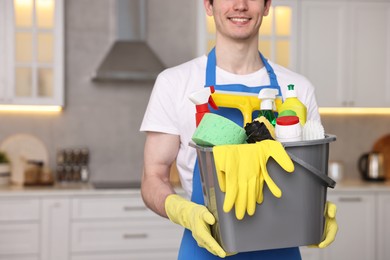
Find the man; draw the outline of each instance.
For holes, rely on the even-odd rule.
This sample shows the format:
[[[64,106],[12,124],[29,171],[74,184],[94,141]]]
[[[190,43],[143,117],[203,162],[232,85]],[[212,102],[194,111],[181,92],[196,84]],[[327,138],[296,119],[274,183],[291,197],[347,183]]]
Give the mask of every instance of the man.
[[[216,28],[216,46],[210,54],[166,70],[160,74],[156,81],[140,131],[147,132],[144,154],[144,169],[141,192],[146,205],[156,213],[186,228],[179,253],[179,259],[217,259],[227,255],[210,234],[210,227],[216,220],[204,205],[196,161],[196,150],[188,146],[195,129],[195,106],[187,97],[206,86],[214,86],[217,91],[227,91],[241,95],[245,93],[257,93],[264,87],[278,89],[281,96],[285,94],[288,83],[297,85],[298,98],[308,107],[308,119],[320,121],[313,86],[303,77],[265,59],[258,51],[258,33],[264,16],[268,15],[272,0],[203,0],[207,15],[214,17]],[[226,257],[230,259],[301,259],[298,247],[242,253]],[[175,159],[183,188],[188,196],[188,200],[178,196],[169,182],[170,168]],[[327,225],[333,228],[320,247],[328,245],[333,241],[338,225],[333,221]],[[332,205],[332,214],[333,218],[335,209]]]

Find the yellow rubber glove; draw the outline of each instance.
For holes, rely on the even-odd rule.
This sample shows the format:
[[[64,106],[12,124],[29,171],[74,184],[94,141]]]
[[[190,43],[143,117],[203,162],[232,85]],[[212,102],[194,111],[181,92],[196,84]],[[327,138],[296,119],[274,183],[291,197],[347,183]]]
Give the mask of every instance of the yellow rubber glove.
[[[255,144],[258,146],[261,158],[260,162],[261,164],[262,176],[262,180],[264,180],[273,195],[278,198],[282,197],[282,192],[280,189],[270,177],[266,166],[269,158],[272,157],[285,171],[290,173],[294,171],[294,165],[292,161],[286,152],[284,148],[280,142],[272,140],[264,140]],[[263,183],[260,183],[260,191],[257,198],[257,203],[263,203],[263,193],[262,191]]]
[[[274,196],[280,198],[282,193],[279,188],[269,176],[266,165],[269,157],[273,157],[278,164],[287,172],[294,172],[294,165],[281,143],[273,140],[266,140],[253,144],[213,146],[213,152],[216,170],[218,180],[221,191],[226,193],[223,208],[224,212],[228,212],[235,206],[236,219],[242,220],[246,211],[250,216],[255,213],[256,203],[261,203],[263,200],[263,186],[265,182]]]
[[[165,203],[165,209],[168,216],[171,221],[184,227],[188,229],[192,232],[192,235],[197,242],[199,246],[204,248],[213,254],[222,258],[226,257],[226,252],[222,248],[212,236],[210,232],[210,225],[212,225],[216,222],[214,217],[205,206],[194,203],[187,200],[183,198],[176,194],[171,194],[166,198]]]
[[[223,206],[223,211],[228,212],[235,206],[235,212],[237,219],[242,220],[246,212],[250,215],[255,214],[256,202],[256,198],[259,196],[261,171],[260,166],[260,158],[258,155],[258,148],[256,144],[242,144],[240,145],[231,145],[213,146],[213,152],[218,181],[221,191],[226,193]]]
[[[323,240],[320,244],[309,247],[321,248],[325,248],[331,244],[335,239],[338,229],[338,225],[336,221],[336,213],[337,209],[336,205],[331,202],[327,201],[325,207],[325,225],[324,229]]]

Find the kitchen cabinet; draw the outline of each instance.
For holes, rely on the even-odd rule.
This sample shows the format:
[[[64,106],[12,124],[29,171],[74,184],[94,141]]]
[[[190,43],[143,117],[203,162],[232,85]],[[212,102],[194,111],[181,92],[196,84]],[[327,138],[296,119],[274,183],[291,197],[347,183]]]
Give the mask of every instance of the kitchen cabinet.
[[[79,259],[103,259],[107,260],[116,259],[153,259],[158,255],[160,259],[173,259],[177,257],[178,248],[183,230],[178,226],[172,224],[169,220],[159,217],[154,213],[145,207],[140,195],[134,196],[113,196],[107,197],[103,196],[83,197],[79,197],[72,200],[71,248],[72,260]],[[120,256],[117,252],[121,252]]]
[[[390,240],[390,225],[389,221],[390,217],[390,194],[379,194],[378,199],[378,216],[377,227],[378,235],[377,239],[378,245],[378,258],[376,259],[383,260],[390,259],[390,249],[388,245],[387,245]]]
[[[170,222],[169,220],[156,215],[145,206],[138,190],[123,191],[119,190],[95,190],[89,186],[80,184],[80,189],[68,189],[60,188],[47,191],[19,192],[3,194],[0,187],[0,259],[37,260],[120,260],[129,259],[146,260],[157,259],[169,260],[177,258],[183,228]]]
[[[324,259],[375,259],[376,247],[376,220],[377,216],[375,212],[376,210],[376,199],[375,194],[363,194],[356,192],[350,192],[348,193],[336,193],[328,196],[328,200],[331,201],[337,205],[337,220],[339,227],[337,237],[333,244],[324,250],[323,249]]]
[[[358,190],[344,191],[330,190],[328,194],[328,200],[336,204],[337,208],[337,213],[336,217],[339,228],[335,241],[328,247],[324,249],[316,249],[304,247],[301,248],[302,260],[350,259],[363,260],[369,259],[376,260],[382,260],[389,259],[385,254],[386,248],[385,243],[375,243],[385,237],[390,235],[390,226],[385,224],[386,216],[384,212],[390,213],[390,195],[387,191],[384,196],[373,190],[362,192]]]
[[[390,22],[388,18],[390,11],[390,2],[386,0],[369,1],[365,0],[302,0],[300,4],[299,27],[300,38],[299,57],[299,72],[308,77],[316,87],[316,97],[320,107],[390,107],[390,78],[388,72],[390,68]]]
[[[2,39],[0,45],[0,104],[15,105],[49,105],[64,106],[64,48],[63,43],[64,29],[64,0],[0,0],[0,39]]]
[[[8,257],[24,257],[28,259],[38,259],[39,253],[39,227],[40,229],[39,220],[40,216],[39,207],[39,200],[34,198],[12,198],[9,197],[0,199],[0,259],[8,259]]]
[[[41,210],[42,212],[40,224],[41,228],[41,260],[65,260],[69,259],[68,256],[68,247],[69,243],[68,241],[70,225],[69,221],[70,211],[70,202],[68,198],[58,198],[54,199],[46,198],[41,199]]]

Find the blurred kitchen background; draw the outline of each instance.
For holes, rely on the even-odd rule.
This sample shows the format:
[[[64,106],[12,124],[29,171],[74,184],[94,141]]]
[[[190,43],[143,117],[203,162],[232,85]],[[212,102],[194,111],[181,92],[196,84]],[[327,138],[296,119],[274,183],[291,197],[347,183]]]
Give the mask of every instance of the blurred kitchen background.
[[[157,259],[167,260],[176,259],[183,229],[147,209],[140,195],[139,184],[142,175],[144,135],[139,129],[153,86],[155,75],[165,67],[171,67],[206,53],[214,43],[212,20],[204,16],[203,1],[194,0],[0,0],[0,149],[6,150],[11,160],[12,170],[0,151],[0,259],[70,260]],[[301,247],[302,259],[309,260],[369,259],[384,260],[390,259],[390,251],[387,245],[390,240],[390,85],[390,0],[273,0],[270,15],[264,19],[260,34],[260,49],[266,57],[306,76],[314,84],[325,131],[337,136],[337,141],[330,144],[331,177],[337,180],[336,189],[328,189],[327,199],[337,204],[337,220],[340,228],[335,242],[325,250]],[[357,166],[360,158],[364,158],[367,179],[376,181],[363,181]],[[96,183],[112,182],[111,189],[96,189],[96,185],[80,182],[81,179]],[[64,177],[65,185],[54,181],[51,174]],[[383,158],[376,154],[360,156],[373,150],[383,153]],[[22,185],[9,185],[10,175]],[[173,174],[172,181],[177,182],[177,176]],[[183,191],[177,186],[177,191],[184,196]]]
[[[92,81],[97,69],[108,52],[116,36],[115,17],[115,0],[65,0],[64,5],[64,101],[64,109],[58,113],[0,112],[0,141],[18,133],[32,134],[42,140],[48,151],[50,169],[56,169],[57,150],[75,147],[88,147],[90,154],[89,166],[90,178],[94,181],[137,181],[141,179],[144,137],[139,128],[153,85],[153,81]],[[212,31],[199,28],[205,25],[198,16],[200,6],[197,0],[182,1],[178,0],[148,0],[146,6],[146,42],[166,67],[174,66],[198,56],[207,50],[207,36],[203,36],[199,33],[210,34]],[[327,114],[321,116],[326,132],[337,135],[337,142],[331,144],[330,159],[344,162],[346,177],[358,178],[357,161],[362,153],[370,151],[375,141],[390,132],[390,114]],[[290,37],[295,42],[289,45],[291,52],[290,67],[304,74],[318,86],[318,77],[313,79],[305,73],[305,67],[300,63],[298,43],[305,41],[297,34]],[[328,82],[332,82],[331,74],[340,60],[331,60],[328,71],[321,71],[327,78]],[[385,107],[390,107],[389,93],[390,85],[388,76],[387,81],[383,81],[386,92],[378,94],[387,97]],[[293,15],[297,9],[297,1],[275,1],[292,7]],[[300,24],[289,14],[293,25],[291,35],[300,31],[295,27]],[[318,66],[322,68],[324,62],[318,59]],[[135,63],[140,61],[127,57],[129,61]],[[274,54],[272,59],[278,61],[279,57]],[[367,84],[367,89],[372,89],[372,85]],[[390,61],[388,51],[386,60]],[[320,73],[312,73],[315,77]],[[270,48],[264,47],[270,53]],[[375,104],[375,99],[369,104]],[[373,48],[366,48],[371,52]],[[369,78],[363,82],[370,82]]]

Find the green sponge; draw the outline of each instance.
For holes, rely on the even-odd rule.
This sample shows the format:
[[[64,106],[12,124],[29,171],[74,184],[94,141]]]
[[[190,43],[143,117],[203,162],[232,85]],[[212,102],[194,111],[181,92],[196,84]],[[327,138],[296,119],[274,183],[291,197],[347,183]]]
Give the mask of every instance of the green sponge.
[[[192,139],[197,145],[204,146],[211,146],[229,144],[244,144],[247,138],[245,130],[234,122],[226,118],[219,115],[210,113],[206,113],[203,117],[196,130],[192,138]]]

